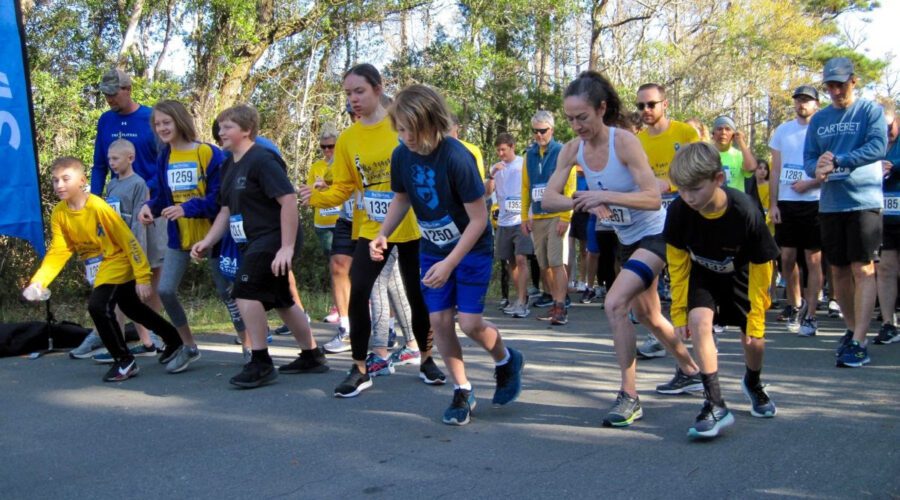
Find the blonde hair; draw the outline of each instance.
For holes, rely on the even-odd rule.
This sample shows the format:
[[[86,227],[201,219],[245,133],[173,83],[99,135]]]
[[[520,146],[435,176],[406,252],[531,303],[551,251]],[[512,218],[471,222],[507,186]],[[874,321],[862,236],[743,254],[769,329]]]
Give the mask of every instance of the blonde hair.
[[[259,115],[256,109],[249,105],[245,104],[238,104],[223,111],[217,116],[216,121],[220,123],[226,120],[230,121],[239,126],[242,130],[250,133],[249,138],[255,141],[259,128]]]
[[[171,117],[179,134],[188,142],[195,142],[198,136],[193,118],[186,108],[181,102],[173,100],[164,100],[158,102],[153,108],[153,113],[159,112]]]
[[[705,180],[711,180],[715,178],[716,174],[722,171],[722,165],[720,155],[717,149],[709,143],[697,142],[681,147],[670,164],[669,173],[670,180],[679,188],[687,188],[695,186]]]
[[[107,153],[114,151],[123,151],[130,154],[135,155],[136,151],[133,143],[126,139],[122,138],[118,138],[109,145]]]
[[[442,96],[432,88],[424,85],[416,84],[403,89],[396,97],[388,111],[394,129],[399,125],[414,133],[417,144],[421,152],[430,153],[449,133],[453,122],[451,113]]]

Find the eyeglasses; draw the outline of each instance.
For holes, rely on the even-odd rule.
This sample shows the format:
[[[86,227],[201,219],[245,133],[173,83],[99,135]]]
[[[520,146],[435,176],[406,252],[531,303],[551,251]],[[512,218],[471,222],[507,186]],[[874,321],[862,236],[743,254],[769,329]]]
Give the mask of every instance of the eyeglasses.
[[[321,144],[320,147],[323,151],[326,150],[332,150],[336,147],[335,146],[334,144]]]
[[[645,103],[641,102],[636,103],[636,106],[639,111],[643,111],[646,108],[650,109],[654,109],[656,105],[661,103],[663,101],[649,101]]]
[[[535,134],[539,134],[542,135],[546,133],[550,130],[549,126],[548,128],[544,128],[540,129],[536,128],[532,128],[532,132]]]

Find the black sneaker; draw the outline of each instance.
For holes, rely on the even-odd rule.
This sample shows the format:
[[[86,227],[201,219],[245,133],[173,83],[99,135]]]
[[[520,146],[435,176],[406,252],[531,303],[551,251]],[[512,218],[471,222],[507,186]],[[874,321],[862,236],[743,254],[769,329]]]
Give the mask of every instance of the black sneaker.
[[[475,408],[477,403],[473,391],[462,389],[455,389],[453,399],[451,405],[445,411],[442,420],[444,424],[461,426],[469,423],[471,413]]]
[[[597,296],[595,291],[593,287],[588,287],[582,294],[580,301],[583,304],[590,304]]]
[[[324,353],[321,347],[302,351],[298,357],[290,363],[282,366],[278,368],[279,373],[284,374],[319,373],[324,373],[330,370]]]
[[[349,398],[355,397],[368,388],[372,387],[372,380],[368,374],[360,372],[355,363],[350,369],[346,378],[335,388],[334,397]]]
[[[273,333],[276,335],[285,336],[292,335],[292,333],[287,325],[282,325],[274,330]]]
[[[777,413],[777,408],[765,389],[765,386],[759,383],[754,387],[748,386],[746,375],[742,378],[741,387],[743,392],[751,404],[751,415],[755,417],[764,418],[769,418],[774,417]]]
[[[847,329],[844,334],[838,341],[838,347],[836,348],[835,355],[836,358],[841,356],[843,352],[853,339],[853,332]]]
[[[443,385],[446,381],[446,377],[438,367],[430,355],[426,360],[421,363],[419,377],[425,384],[432,385]]]
[[[257,362],[259,361],[251,361],[244,365],[241,373],[231,378],[230,383],[239,387],[246,388],[255,388],[272,382],[278,378],[278,372],[272,364]]]
[[[632,424],[636,420],[642,418],[643,414],[641,405],[638,397],[632,398],[623,391],[619,391],[616,402],[603,420],[603,425],[607,427],[626,427]]]
[[[165,365],[169,363],[177,354],[182,343],[175,345],[166,345],[165,349],[161,350],[159,355],[157,359],[159,363]]]
[[[692,427],[688,431],[688,437],[696,439],[710,439],[716,437],[722,429],[731,425],[734,423],[734,418],[731,412],[724,406],[720,407],[708,400],[706,400]]]
[[[874,343],[879,345],[895,343],[896,342],[900,342],[900,334],[898,334],[897,328],[891,324],[883,324],[879,332],[874,339]]]
[[[113,364],[103,378],[103,381],[108,382],[115,382],[124,381],[139,374],[139,368],[133,357],[129,359],[119,360],[113,363]]]
[[[699,371],[693,375],[688,375],[683,372],[680,367],[676,367],[676,371],[674,376],[669,382],[657,386],[655,391],[661,394],[666,394],[671,395],[682,394],[690,392],[699,392],[703,391],[703,386],[701,376]]]
[[[795,308],[789,304],[787,304],[782,311],[776,318],[777,321],[782,322],[786,322],[791,316],[795,314]]]

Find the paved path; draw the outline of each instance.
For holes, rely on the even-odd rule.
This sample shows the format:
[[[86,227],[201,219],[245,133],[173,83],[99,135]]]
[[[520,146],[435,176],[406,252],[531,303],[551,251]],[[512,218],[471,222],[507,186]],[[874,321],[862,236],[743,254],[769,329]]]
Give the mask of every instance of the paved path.
[[[602,428],[601,422],[619,384],[608,324],[598,304],[572,308],[569,326],[550,328],[534,319],[497,318],[506,339],[526,355],[524,390],[519,401],[504,409],[490,408],[493,380],[488,356],[465,341],[469,373],[481,402],[470,425],[460,428],[441,425],[440,416],[452,397],[450,387],[426,387],[412,367],[400,367],[395,375],[375,379],[374,387],[355,400],[335,400],[331,392],[349,366],[349,353],[330,357],[331,373],[281,377],[274,385],[251,391],[233,390],[226,381],[239,370],[240,352],[227,335],[202,336],[203,359],[181,375],[169,375],[151,359],[141,358],[142,375],[121,384],[101,383],[105,367],[55,354],[33,361],[21,358],[0,359],[0,498],[386,498],[409,497],[461,498],[748,498],[771,497],[818,498],[900,497],[900,345],[870,347],[873,363],[864,369],[835,369],[832,351],[841,326],[826,319],[819,337],[801,340],[771,322],[764,378],[780,411],[775,419],[752,419],[738,383],[743,370],[739,341],[732,328],[721,341],[720,367],[724,396],[736,415],[736,424],[715,442],[691,443],[685,435],[702,401],[697,396],[657,396],[651,389],[672,375],[671,357],[639,363],[639,384],[646,417],[628,430]],[[296,354],[287,338],[278,338],[272,351],[278,365]],[[330,325],[315,324],[318,341],[328,341]]]

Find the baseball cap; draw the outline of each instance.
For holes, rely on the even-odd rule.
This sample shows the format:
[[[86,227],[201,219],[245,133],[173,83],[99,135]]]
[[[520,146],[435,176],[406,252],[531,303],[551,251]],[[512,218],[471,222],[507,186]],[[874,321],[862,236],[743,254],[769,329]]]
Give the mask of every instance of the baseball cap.
[[[806,85],[802,85],[797,87],[792,96],[794,98],[801,96],[806,96],[818,101],[819,99],[818,91],[812,86]]]
[[[852,63],[848,58],[838,57],[827,61],[824,67],[822,83],[834,82],[845,83],[854,73],[854,68]]]
[[[713,130],[721,126],[726,126],[733,130],[736,130],[736,125],[732,118],[725,116],[719,116],[714,120],[713,125]]]
[[[132,83],[130,76],[126,73],[113,67],[103,75],[100,84],[100,90],[107,95],[115,95],[122,87],[130,87]]]

